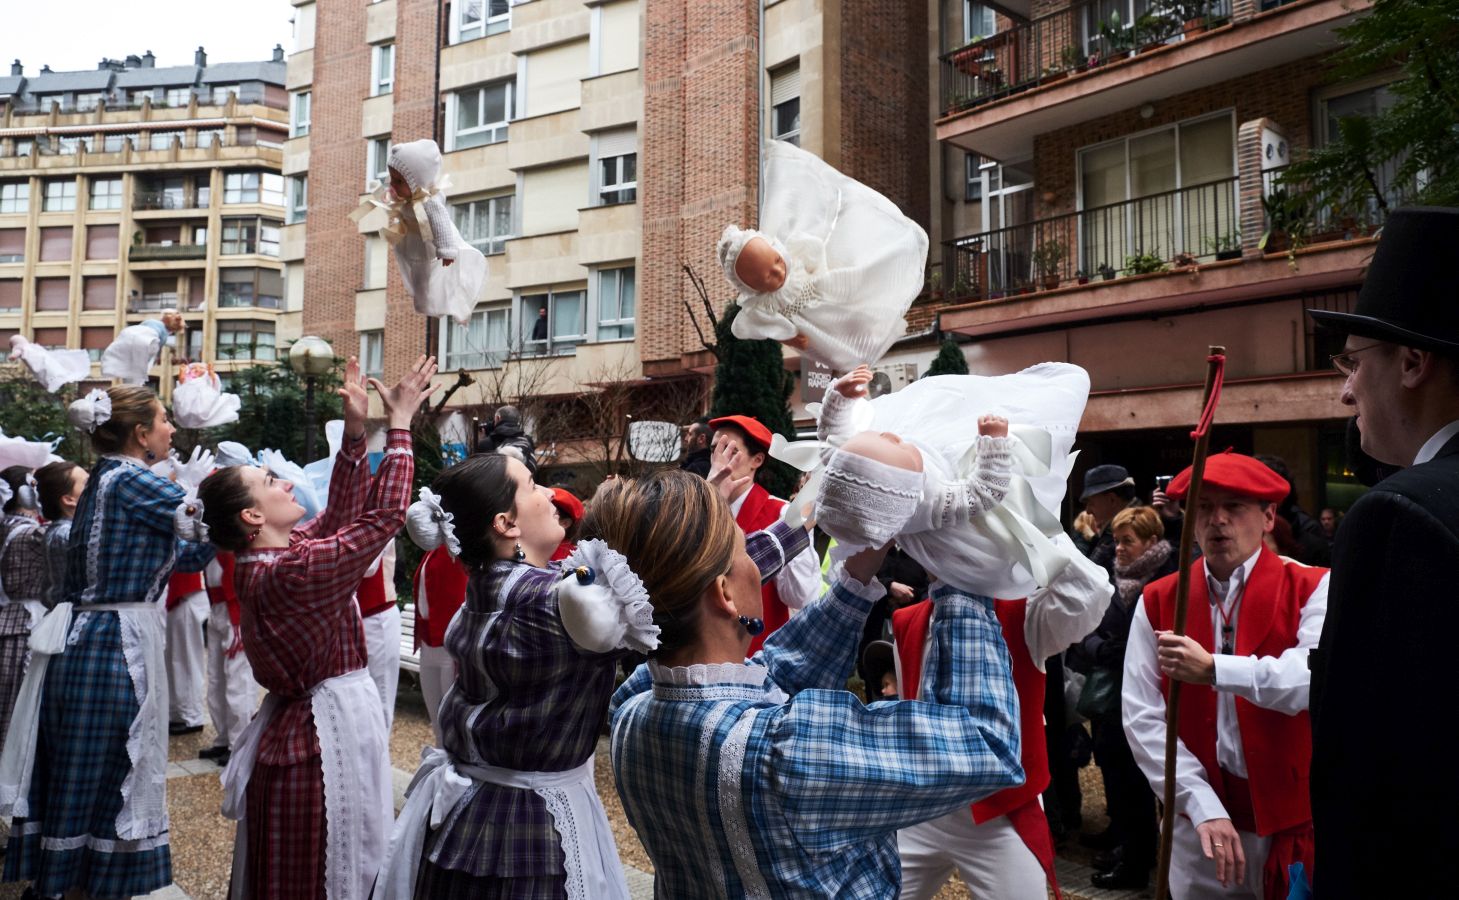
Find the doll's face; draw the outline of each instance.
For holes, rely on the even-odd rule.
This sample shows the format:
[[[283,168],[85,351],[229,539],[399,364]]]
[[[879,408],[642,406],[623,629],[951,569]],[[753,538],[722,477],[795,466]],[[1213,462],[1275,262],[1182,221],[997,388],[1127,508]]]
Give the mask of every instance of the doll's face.
[[[403,198],[411,196],[413,192],[403,176],[392,167],[388,169],[391,190],[398,197]]]
[[[853,436],[842,445],[841,450],[876,461],[883,464],[908,471],[923,472],[923,461],[919,450],[914,446],[901,440],[899,436],[889,432],[868,432],[859,433]]]
[[[760,293],[770,293],[780,289],[784,284],[786,277],[786,261],[764,238],[757,237],[750,240],[742,249],[736,261],[734,269],[736,276],[748,286]]]

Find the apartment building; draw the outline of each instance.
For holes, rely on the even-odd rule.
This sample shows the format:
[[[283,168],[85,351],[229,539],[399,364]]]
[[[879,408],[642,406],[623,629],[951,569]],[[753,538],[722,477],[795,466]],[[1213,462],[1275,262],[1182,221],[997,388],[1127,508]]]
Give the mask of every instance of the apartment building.
[[[1340,380],[1328,363],[1332,339],[1314,330],[1303,308],[1351,309],[1380,219],[1377,196],[1347,203],[1293,205],[1281,186],[1281,172],[1296,154],[1335,136],[1338,119],[1379,109],[1390,100],[1382,83],[1335,84],[1327,63],[1335,31],[1364,7],[1338,0],[1009,0],[996,6],[956,0],[933,0],[936,47],[931,108],[936,134],[933,225],[941,244],[934,289],[944,296],[938,322],[943,332],[964,338],[972,372],[1007,372],[1047,359],[1067,359],[1090,370],[1094,390],[1083,425],[1081,468],[1109,461],[1125,464],[1148,496],[1155,475],[1172,474],[1188,463],[1208,344],[1227,346],[1227,376],[1212,447],[1281,455],[1291,464],[1304,505],[1347,505],[1356,489],[1343,461],[1345,410],[1337,400]],[[1385,176],[1380,187],[1389,206],[1401,201],[1404,187]]]
[[[158,67],[152,53],[101,62],[94,71],[56,72],[47,67],[29,76],[18,60],[0,80],[0,343],[17,332],[46,347],[84,347],[96,361],[119,329],[170,308],[181,310],[188,327],[185,342],[172,357],[213,362],[221,372],[275,359],[284,315],[279,241],[284,209],[281,165],[287,106],[282,47],[260,62],[210,63],[200,47],[191,65]],[[154,377],[165,395],[172,385],[158,368]]]

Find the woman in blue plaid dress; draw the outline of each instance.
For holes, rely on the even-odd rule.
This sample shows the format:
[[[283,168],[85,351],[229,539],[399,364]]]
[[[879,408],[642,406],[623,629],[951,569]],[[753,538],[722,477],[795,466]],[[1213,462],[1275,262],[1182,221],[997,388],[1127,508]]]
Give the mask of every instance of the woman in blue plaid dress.
[[[165,677],[160,665],[165,622],[161,601],[173,570],[199,571],[213,555],[212,546],[180,542],[174,533],[174,517],[186,504],[183,483],[196,483],[212,460],[195,458],[191,467],[179,467],[177,484],[150,471],[149,464],[167,456],[174,430],[160,401],[147,387],[122,386],[94,392],[71,406],[70,421],[89,431],[100,458],[80,499],[68,548],[63,599],[36,628],[27,690],[33,677],[42,685],[37,708],[26,709],[25,688],[0,765],[0,814],[15,815],[4,870],[4,881],[31,880],[36,894],[47,898],[78,890],[93,898],[120,898],[152,892],[172,882],[164,779],[167,746]]]
[[[42,563],[36,538],[40,536],[36,495],[30,470],[17,464],[0,472],[0,496],[8,496],[3,505],[4,518],[0,520],[0,746],[3,743],[28,659],[28,640],[33,621],[32,604],[41,586]]]
[[[853,671],[865,618],[886,589],[874,578],[886,551],[865,550],[847,559],[830,591],[775,632],[752,661],[744,659],[761,605],[758,574],[725,504],[706,503],[707,484],[683,472],[663,472],[599,491],[583,523],[585,539],[600,538],[624,556],[649,593],[662,634],[658,649],[613,696],[612,707],[612,764],[625,811],[655,864],[656,894],[663,897],[894,898],[901,884],[896,829],[951,812],[1002,788],[1022,783],[1017,708],[1008,655],[990,600],[941,586],[932,591],[935,610],[923,694],[932,700],[864,704],[843,688]]]

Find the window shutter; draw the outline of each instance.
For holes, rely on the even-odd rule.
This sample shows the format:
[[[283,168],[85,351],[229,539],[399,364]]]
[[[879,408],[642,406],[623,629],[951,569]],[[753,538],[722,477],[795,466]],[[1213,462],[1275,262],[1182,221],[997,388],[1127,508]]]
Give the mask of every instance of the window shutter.
[[[637,134],[635,129],[618,129],[599,133],[598,138],[598,159],[604,159],[636,153],[637,149]]]
[[[773,73],[771,77],[771,105],[775,106],[800,96],[800,81],[798,63]]]

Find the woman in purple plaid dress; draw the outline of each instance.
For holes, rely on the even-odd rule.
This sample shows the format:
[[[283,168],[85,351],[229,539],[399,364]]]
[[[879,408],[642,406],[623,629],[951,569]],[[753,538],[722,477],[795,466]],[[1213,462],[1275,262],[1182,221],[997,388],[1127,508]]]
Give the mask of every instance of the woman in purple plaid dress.
[[[0,520],[0,746],[4,740],[29,656],[28,644],[31,627],[39,618],[39,591],[43,585],[43,561],[37,539],[41,537],[35,488],[31,485],[32,473],[27,467],[16,465],[0,471],[0,497],[6,492],[10,495],[3,505],[4,518]]]
[[[149,465],[168,456],[174,428],[156,394],[142,386],[120,386],[93,392],[70,406],[69,421],[90,433],[92,445],[101,454],[77,506],[75,526],[68,546],[63,598],[33,630],[31,660],[0,763],[0,815],[14,815],[4,872],[5,881],[30,880],[37,895],[54,898],[75,890],[95,898],[122,898],[154,891],[172,882],[166,802],[167,716],[163,666],[164,616],[161,601],[173,569],[200,571],[213,556],[212,546],[178,539],[175,518],[212,457],[196,454],[191,464],[175,467],[176,483],[151,471]]]

